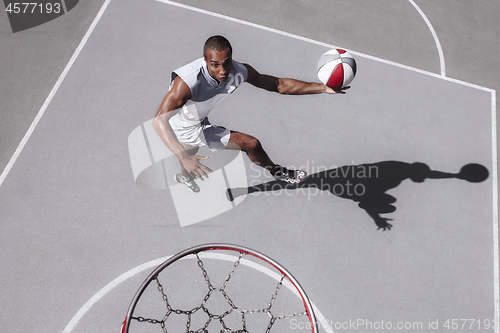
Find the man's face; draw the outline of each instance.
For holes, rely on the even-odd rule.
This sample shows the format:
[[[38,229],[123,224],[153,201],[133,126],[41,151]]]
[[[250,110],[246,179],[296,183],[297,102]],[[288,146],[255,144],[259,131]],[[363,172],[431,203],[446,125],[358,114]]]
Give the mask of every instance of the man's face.
[[[227,79],[232,67],[232,55],[229,48],[221,51],[217,51],[212,49],[207,50],[207,54],[205,55],[205,59],[209,73],[213,78],[220,82],[225,82]]]

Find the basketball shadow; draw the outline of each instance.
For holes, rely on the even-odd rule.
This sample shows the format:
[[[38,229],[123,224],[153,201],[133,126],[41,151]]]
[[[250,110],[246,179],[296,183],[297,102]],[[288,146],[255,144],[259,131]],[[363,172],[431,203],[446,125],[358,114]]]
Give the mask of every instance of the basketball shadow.
[[[330,192],[335,196],[354,201],[373,219],[378,229],[391,230],[390,220],[380,215],[394,212],[397,208],[393,205],[397,199],[385,192],[400,185],[402,181],[409,179],[419,184],[426,179],[445,179],[452,178],[464,180],[474,183],[482,182],[489,177],[489,172],[484,166],[477,164],[468,164],[462,167],[458,173],[451,173],[432,170],[425,163],[409,163],[398,161],[383,161],[378,163],[355,165],[349,165],[327,170],[310,175],[305,181],[299,184],[288,184],[278,181],[272,181],[245,188],[229,188],[226,193],[227,198],[231,201],[242,195],[259,192],[313,188]]]

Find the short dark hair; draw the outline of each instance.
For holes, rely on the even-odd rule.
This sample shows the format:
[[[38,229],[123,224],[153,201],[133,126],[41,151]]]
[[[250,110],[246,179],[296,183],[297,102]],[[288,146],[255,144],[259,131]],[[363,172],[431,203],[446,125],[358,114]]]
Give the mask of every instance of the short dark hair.
[[[205,56],[206,56],[208,49],[212,49],[216,51],[222,51],[227,49],[231,50],[230,51],[232,55],[232,48],[230,43],[225,37],[218,35],[210,37],[206,40],[204,47],[203,54]]]

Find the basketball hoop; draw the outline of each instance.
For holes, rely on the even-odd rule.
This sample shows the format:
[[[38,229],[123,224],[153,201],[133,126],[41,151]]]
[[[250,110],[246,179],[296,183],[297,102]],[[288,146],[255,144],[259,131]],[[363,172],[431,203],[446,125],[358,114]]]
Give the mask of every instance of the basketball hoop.
[[[129,307],[121,332],[125,333],[144,332],[169,332],[206,333],[218,331],[222,333],[231,332],[245,333],[264,332],[268,333],[277,326],[281,327],[278,331],[290,330],[290,325],[286,326],[286,322],[301,317],[306,321],[299,326],[313,333],[318,333],[318,327],[311,303],[296,279],[282,266],[272,259],[256,251],[240,246],[225,244],[207,244],[193,247],[174,255],[157,267],[146,279],[138,290]]]

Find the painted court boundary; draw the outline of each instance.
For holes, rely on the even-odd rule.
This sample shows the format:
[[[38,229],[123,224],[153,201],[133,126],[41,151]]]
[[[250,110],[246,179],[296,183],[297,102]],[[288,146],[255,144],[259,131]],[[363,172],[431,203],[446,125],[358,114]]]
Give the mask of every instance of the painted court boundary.
[[[411,4],[415,7],[426,23],[433,36],[437,46],[440,60],[441,75],[394,62],[351,50],[349,50],[350,53],[361,56],[365,58],[403,68],[411,71],[436,77],[452,82],[464,85],[470,87],[490,92],[495,90],[488,88],[462,81],[450,78],[444,76],[444,59],[442,49],[436,34],[429,21],[425,15],[413,1],[409,0]],[[330,48],[336,48],[336,46],[300,36],[264,26],[213,12],[182,4],[177,3],[169,0],[155,0],[155,1],[175,6],[197,12],[234,22],[282,35],[299,40]]]
[[[0,176],[0,188],[25,146],[31,135],[35,129],[46,110],[66,76],[78,56],[86,43],[111,0],[106,0],[101,8],[84,36],[58,79],[36,116],[8,163]]]
[[[70,333],[89,309],[108,293],[123,282],[130,278],[147,269],[157,267],[173,256],[169,256],[163,258],[157,259],[138,266],[124,273],[109,283],[99,291],[90,299],[85,304],[75,315],[66,326],[62,333]],[[242,259],[240,263],[267,275],[277,281],[280,281],[280,276],[267,268],[246,259]],[[316,306],[311,302],[317,321],[323,325],[323,327],[327,333],[334,333],[331,327],[326,325],[327,322],[325,318]],[[230,255],[215,253],[203,253],[203,258],[206,258],[222,260],[233,262],[238,258]],[[290,284],[286,279],[283,284],[285,286],[297,296],[300,298],[300,296],[291,283]],[[181,258],[181,260],[195,259],[195,258]]]
[[[419,7],[413,0],[408,0],[415,8],[421,16],[427,25],[433,37],[438,51],[440,62],[441,74],[442,76],[446,76],[445,65],[444,57],[442,48],[438,37],[432,25],[424,13]]]
[[[495,319],[498,324],[500,310],[499,301],[499,286],[498,225],[498,179],[497,174],[498,170],[497,161],[496,100],[496,95],[495,90],[458,80],[449,78],[445,76],[444,65],[444,59],[439,41],[432,26],[423,13],[413,1],[409,0],[417,10],[425,21],[432,33],[437,46],[440,58],[441,71],[441,75],[360,53],[353,51],[350,53],[369,59],[406,69],[415,72],[427,75],[491,93],[492,121],[492,157],[493,163],[492,168],[493,192],[493,213],[494,259],[494,293]],[[97,14],[92,23],[55,84],[20,143],[7,165],[0,176],[0,188],[28,141],[46,110],[87,41],[103,14],[111,0],[106,0]],[[156,1],[198,12],[230,21],[242,24],[325,47],[331,48],[335,48],[335,46],[310,39],[234,18],[166,0],[156,0]],[[126,279],[151,266],[154,261],[149,263],[142,265],[122,275],[118,278],[114,280],[95,295],[80,310],[70,322],[64,331],[65,333],[70,331],[87,310],[108,292]],[[498,326],[494,332],[499,333]],[[76,319],[78,314],[82,315]]]

